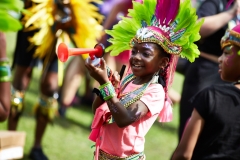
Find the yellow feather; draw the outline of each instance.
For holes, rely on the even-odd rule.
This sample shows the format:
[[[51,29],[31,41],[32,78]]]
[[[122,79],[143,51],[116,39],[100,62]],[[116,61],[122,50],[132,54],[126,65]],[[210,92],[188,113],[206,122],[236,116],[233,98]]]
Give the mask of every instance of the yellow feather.
[[[25,27],[27,27],[34,23],[35,22],[44,15],[45,15],[47,10],[48,9],[44,8],[40,10],[35,14],[29,18],[29,21],[28,19],[25,25]]]
[[[75,24],[74,28],[76,33],[73,34],[73,38],[77,46],[77,47],[84,48],[94,47],[97,42],[97,40],[101,35],[103,29],[101,25],[101,21],[103,20],[103,16],[98,13],[98,8],[94,5],[90,2],[100,3],[103,1],[99,0],[70,0],[70,5],[75,19]],[[52,13],[54,6],[53,0],[31,0],[37,4],[27,10],[33,14],[28,14],[24,16],[23,21],[27,30],[31,30],[35,29],[40,28],[39,32],[37,32],[34,36],[29,39],[31,43],[37,46],[37,48],[34,56],[41,58],[45,57],[48,53],[53,44],[55,37],[55,33],[52,32],[51,28],[54,23],[54,19]],[[86,58],[86,55],[83,57]]]

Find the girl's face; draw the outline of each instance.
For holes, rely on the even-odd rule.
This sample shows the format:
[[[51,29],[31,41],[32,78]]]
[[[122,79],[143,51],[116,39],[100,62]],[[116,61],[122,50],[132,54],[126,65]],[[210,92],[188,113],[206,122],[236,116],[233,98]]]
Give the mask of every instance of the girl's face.
[[[168,59],[167,57],[163,57],[161,56],[162,54],[160,50],[157,45],[158,44],[150,43],[135,43],[134,48],[133,46],[132,51],[130,59],[130,64],[133,74],[137,77],[147,77],[151,78],[153,75],[155,73],[168,64]]]
[[[238,80],[240,80],[240,55],[238,55],[238,53],[240,50],[240,48],[234,45],[232,45],[224,48],[223,53],[219,59],[218,58],[219,64],[219,71],[220,75],[223,80],[231,82],[235,82]]]

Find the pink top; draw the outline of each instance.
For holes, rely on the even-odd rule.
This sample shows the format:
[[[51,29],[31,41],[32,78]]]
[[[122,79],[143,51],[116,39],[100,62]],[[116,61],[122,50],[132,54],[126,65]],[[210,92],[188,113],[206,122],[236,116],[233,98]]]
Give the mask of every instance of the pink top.
[[[92,127],[93,130],[91,134],[89,138],[96,142],[100,147],[100,149],[110,154],[121,157],[126,157],[132,154],[143,152],[144,148],[145,136],[157,118],[164,105],[165,93],[161,85],[159,84],[152,84],[145,90],[144,94],[140,100],[145,103],[149,110],[146,116],[143,117],[139,120],[124,128],[119,128],[115,123],[102,125],[105,120],[106,120],[110,113],[107,104],[105,103],[99,107],[96,111],[93,122]],[[125,88],[124,92],[129,92],[138,86],[132,83],[128,83],[130,84]],[[101,125],[99,134],[98,132],[97,140],[94,140],[91,135],[95,134],[94,129]]]

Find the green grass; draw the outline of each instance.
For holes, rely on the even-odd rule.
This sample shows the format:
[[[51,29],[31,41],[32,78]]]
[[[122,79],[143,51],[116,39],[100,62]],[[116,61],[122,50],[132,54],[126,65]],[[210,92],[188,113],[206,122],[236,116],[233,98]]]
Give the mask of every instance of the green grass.
[[[82,106],[69,108],[65,119],[58,117],[54,120],[54,125],[49,125],[45,134],[43,141],[43,145],[44,151],[48,156],[50,160],[91,160],[93,153],[94,149],[90,147],[95,144],[89,140],[88,136],[90,132],[90,127],[93,116],[91,110],[89,106]],[[174,113],[174,118],[172,122],[167,123],[163,123],[155,122],[153,126],[150,130],[146,136],[145,151],[148,160],[167,160],[169,159],[177,144],[177,137],[178,115],[178,105],[175,105],[173,109]],[[26,109],[23,114],[19,122],[18,131],[25,131],[27,135],[24,150],[24,156],[23,160],[28,160],[27,157],[30,151],[31,147],[33,143],[35,124],[35,119],[33,114],[32,109],[37,99],[39,92],[38,93],[40,71],[35,67],[34,72],[33,79],[30,84],[30,86],[26,94],[25,102]],[[8,55],[11,56],[14,49],[15,39],[15,34],[11,33],[7,34],[8,42]],[[176,74],[174,79],[173,88],[180,93],[182,85],[183,79],[182,75]],[[7,126],[7,122],[3,122],[5,123],[0,123],[0,130],[6,130]]]

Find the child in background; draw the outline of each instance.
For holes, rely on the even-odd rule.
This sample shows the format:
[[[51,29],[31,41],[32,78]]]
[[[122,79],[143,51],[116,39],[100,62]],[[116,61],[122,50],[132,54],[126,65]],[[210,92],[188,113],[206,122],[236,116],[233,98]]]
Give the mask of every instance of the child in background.
[[[201,25],[203,21],[196,22],[197,17],[195,10],[191,6],[190,0],[186,0],[180,3],[180,0],[144,0],[142,4],[137,2],[133,2],[133,9],[129,10],[128,16],[124,18],[107,33],[113,37],[109,40],[112,44],[106,49],[112,56],[117,55],[125,50],[132,50],[129,62],[131,69],[119,85],[120,80],[119,75],[115,73],[112,78],[108,78],[105,60],[103,60],[100,67],[95,67],[87,62],[85,64],[91,76],[100,84],[98,96],[93,103],[92,107],[94,115],[94,119],[92,125],[92,131],[89,138],[96,143],[95,159],[106,160],[115,159],[130,160],[145,160],[144,149],[145,136],[159,115],[161,122],[167,122],[171,120],[172,116],[172,110],[168,96],[168,87],[172,81],[177,61],[179,55],[187,58],[192,62],[200,54],[194,42],[200,38],[199,31]]]
[[[200,30],[201,39],[196,43],[200,51],[200,58],[196,59],[195,63],[189,64],[185,73],[182,89],[181,98],[179,108],[179,129],[178,138],[180,142],[180,140],[187,122],[191,116],[192,111],[194,106],[190,106],[189,99],[198,92],[205,88],[214,84],[227,83],[227,82],[222,81],[218,73],[218,57],[220,57],[222,52],[220,44],[220,40],[224,35],[230,21],[236,17],[238,8],[240,9],[236,3],[232,5],[227,8],[226,6],[231,1],[227,0],[203,0],[197,11],[197,14],[200,19],[204,18],[204,22]]]
[[[205,89],[192,98],[191,102],[194,109],[190,120],[187,125],[182,138],[173,156],[172,160],[212,160],[240,160],[240,86],[240,25],[238,25],[231,30],[226,32],[225,36],[221,39],[221,46],[223,50],[223,54],[219,58],[219,73],[222,80],[234,83],[230,84],[214,85]]]

